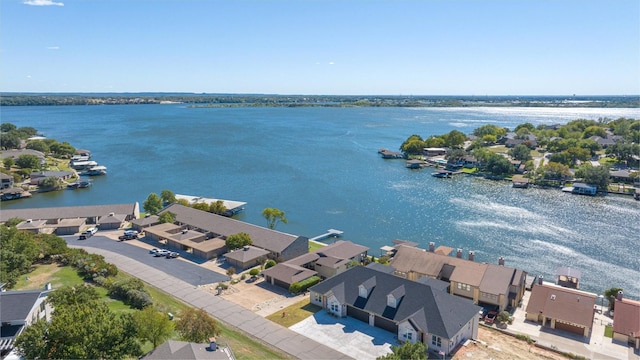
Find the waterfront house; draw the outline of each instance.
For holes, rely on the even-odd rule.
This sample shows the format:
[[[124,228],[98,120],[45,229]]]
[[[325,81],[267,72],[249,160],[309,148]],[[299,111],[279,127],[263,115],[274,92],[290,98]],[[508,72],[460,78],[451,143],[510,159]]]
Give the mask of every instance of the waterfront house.
[[[637,171],[623,170],[613,170],[609,172],[610,176],[610,180],[613,182],[632,184],[634,183],[634,178],[631,176]],[[640,180],[639,176],[635,178]]]
[[[191,254],[200,259],[208,260],[224,254],[227,250],[225,240],[210,233],[194,230],[190,230],[180,225],[171,223],[157,223],[159,224],[145,228],[145,237],[150,240],[155,241],[162,245],[166,246],[167,248],[179,251],[184,251]]]
[[[0,223],[3,223],[12,218],[39,220],[46,220],[45,227],[51,228],[54,233],[58,235],[68,235],[77,232],[86,224],[97,224],[100,218],[111,213],[118,214],[123,214],[126,216],[125,221],[129,221],[139,216],[139,206],[138,202],[130,204],[96,205],[84,206],[59,207],[45,208],[9,209],[0,211]],[[79,230],[71,233],[68,232],[77,229]]]
[[[127,216],[126,214],[117,214],[112,212],[107,215],[103,216],[98,219],[98,224],[101,230],[109,230],[118,229],[124,226]]]
[[[13,187],[14,185],[14,179],[12,175],[3,173],[0,173],[0,189],[9,189]]]
[[[568,288],[545,282],[539,277],[539,281],[533,285],[526,310],[526,320],[532,321],[540,324],[544,327],[561,330],[584,336],[589,338],[593,324],[596,294]]]
[[[156,215],[147,215],[147,216],[137,219],[132,220],[131,223],[133,230],[137,230],[139,232],[143,232],[146,228],[159,224],[159,217]]]
[[[597,187],[596,185],[588,184],[580,182],[577,182],[573,184],[573,188],[571,192],[575,194],[592,195],[596,195],[597,191]]]
[[[428,345],[429,351],[436,353],[441,352],[447,355],[452,353],[457,347],[468,339],[476,339],[478,334],[478,312],[482,309],[468,300],[450,295],[445,290],[447,284],[433,279],[425,279],[421,282],[411,281],[369,267],[355,266],[340,274],[319,283],[309,289],[311,303],[320,306],[328,313],[339,318],[351,317],[395,334],[400,342],[422,342]]]
[[[630,345],[636,349],[640,349],[640,302],[635,300],[628,299],[623,297],[623,293],[620,291],[616,297],[614,307],[615,309],[613,323],[613,339]]]
[[[370,248],[352,242],[339,240],[334,243],[282,263],[276,265],[263,271],[262,274],[269,283],[283,287],[288,289],[293,282],[297,282],[313,276],[318,276],[322,279],[329,278],[345,271],[354,264],[362,264],[367,258],[367,253]]]
[[[304,254],[308,252],[308,238],[285,233],[243,222],[227,217],[195,209],[175,203],[164,208],[160,214],[168,211],[176,215],[175,225],[182,230],[190,230],[200,234],[192,240],[198,242],[203,246],[216,239],[224,241],[230,235],[237,234],[243,232],[248,234],[252,240],[254,246],[269,251],[268,257],[280,261],[285,261]],[[191,251],[191,246],[184,244],[184,251]],[[145,230],[148,234],[154,227]]]
[[[0,331],[1,335],[0,342],[0,355],[3,359],[8,355],[18,359],[17,353],[14,357],[12,352],[14,344],[15,338],[19,335],[29,326],[39,320],[50,321],[53,310],[52,306],[46,301],[48,295],[51,290],[47,289],[44,290],[6,291],[0,291]]]
[[[0,158],[4,159],[8,158],[12,158],[14,161],[18,158],[23,155],[32,155],[38,157],[41,165],[46,165],[46,159],[45,154],[39,151],[30,149],[11,149],[9,150],[0,150]]]
[[[457,249],[455,257],[437,253],[430,243],[430,251],[413,247],[399,246],[390,264],[395,270],[394,274],[401,277],[416,281],[423,277],[427,277],[444,281],[450,284],[449,289],[450,294],[467,298],[481,306],[494,307],[501,311],[509,306],[516,307],[522,299],[525,290],[526,272],[521,270],[504,266],[504,258],[498,258],[498,264],[481,263],[474,261],[475,254],[471,251],[467,260],[462,258],[462,249]]]
[[[442,156],[446,154],[447,153],[447,149],[443,148],[424,148],[423,151],[423,155],[424,155],[428,157]]]
[[[55,178],[59,181],[64,181],[70,179],[75,175],[73,172],[65,171],[41,171],[37,172],[32,172],[30,175],[30,185],[38,185],[45,179],[51,177]]]

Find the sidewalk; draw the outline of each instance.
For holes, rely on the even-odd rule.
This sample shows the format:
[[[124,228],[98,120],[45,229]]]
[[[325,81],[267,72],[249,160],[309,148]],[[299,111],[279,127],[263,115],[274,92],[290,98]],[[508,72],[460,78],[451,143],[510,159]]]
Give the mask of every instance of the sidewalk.
[[[240,306],[198,288],[161,271],[140,263],[135,260],[119,254],[98,248],[89,248],[91,252],[103,255],[107,261],[117,266],[120,270],[132,275],[168,293],[194,307],[206,310],[210,315],[255,337],[267,343],[296,358],[303,359],[350,359],[346,355],[306,337],[263,318],[257,314]]]

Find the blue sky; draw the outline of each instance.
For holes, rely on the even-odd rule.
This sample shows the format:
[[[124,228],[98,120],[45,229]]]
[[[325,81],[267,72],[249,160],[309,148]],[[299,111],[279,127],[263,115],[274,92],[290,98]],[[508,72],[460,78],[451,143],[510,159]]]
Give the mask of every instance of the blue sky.
[[[640,95],[640,0],[540,0],[484,1],[436,0],[428,1],[376,0],[218,1],[197,0],[2,0],[0,7],[0,92],[173,92],[380,95]]]

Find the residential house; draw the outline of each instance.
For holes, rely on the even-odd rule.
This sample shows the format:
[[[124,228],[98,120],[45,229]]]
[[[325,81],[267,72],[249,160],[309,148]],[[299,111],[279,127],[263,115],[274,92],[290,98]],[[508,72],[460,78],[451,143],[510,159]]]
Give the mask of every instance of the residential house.
[[[610,176],[610,180],[613,182],[632,184],[634,183],[634,177],[631,176],[637,171],[621,170],[614,170],[616,171],[611,171],[609,172]],[[640,181],[640,177],[637,177],[638,174],[633,175],[635,176],[636,181]]]
[[[37,172],[32,172],[30,175],[30,185],[38,185],[45,179],[51,177],[58,179],[60,181],[64,181],[72,178],[75,174],[69,171],[41,171]]]
[[[450,295],[444,290],[447,284],[433,279],[424,279],[420,282],[408,280],[364,266],[357,266],[317,284],[309,289],[311,303],[320,306],[329,313],[338,317],[351,317],[396,334],[399,341],[422,342],[428,345],[429,351],[436,353],[440,351],[446,355],[450,354],[461,344],[468,339],[476,339],[478,332],[478,312],[482,309],[468,300]]]
[[[567,288],[540,280],[533,285],[526,310],[526,319],[540,324],[544,327],[548,327],[573,333],[586,337],[590,336],[593,323],[596,294],[586,292],[574,289]]]
[[[302,255],[264,270],[262,274],[268,282],[274,285],[280,286],[288,289],[292,283],[301,281],[312,276],[318,276],[323,279],[329,278],[345,271],[354,264],[362,264],[366,259],[369,248],[361,245],[355,244],[349,241],[338,240],[334,243],[321,248],[313,252]]]
[[[103,216],[98,219],[98,225],[101,230],[109,230],[118,229],[124,226],[127,218],[127,214],[117,214],[112,212],[107,215]]]
[[[157,223],[159,224],[144,228],[145,232],[145,237],[164,245],[168,248],[179,251],[184,251],[193,255],[198,258],[208,260],[222,255],[227,252],[225,239],[210,234],[195,230],[189,230],[183,226],[171,223]]]
[[[441,156],[445,155],[447,151],[447,149],[443,148],[424,148],[423,150],[423,154],[428,157]]]
[[[25,328],[40,320],[50,321],[53,309],[46,299],[51,290],[48,289],[44,290],[6,291],[0,291],[0,355],[3,359],[12,351],[15,338],[23,332]]]
[[[208,344],[194,343],[172,340],[168,340],[154,349],[140,359],[145,359],[152,360],[156,359],[161,360],[181,360],[185,359],[198,360],[234,360],[235,356],[228,345],[221,346],[214,341]]]
[[[144,217],[137,219],[132,220],[131,223],[132,228],[137,231],[142,232],[148,227],[160,224],[158,215],[149,215]]]
[[[28,231],[35,234],[43,233],[47,233],[46,227],[47,221],[45,220],[38,220],[28,219],[21,222],[16,225],[17,230],[23,230]]]
[[[613,339],[619,341],[629,344],[636,349],[640,349],[640,301],[628,299],[623,297],[623,293],[619,292],[615,300],[614,308],[613,331]]]
[[[246,269],[252,267],[260,265],[266,261],[270,252],[264,249],[259,248],[254,246],[244,246],[243,248],[232,251],[225,254],[225,257],[228,265],[233,266],[236,270],[241,271]]]
[[[475,254],[471,250],[467,259],[462,259],[462,249],[457,249],[455,257],[436,252],[434,246],[430,244],[431,251],[413,247],[399,246],[396,253],[391,261],[390,265],[395,268],[395,275],[415,281],[423,277],[427,277],[444,281],[450,284],[449,289],[450,294],[467,298],[479,305],[489,307],[494,307],[501,311],[510,306],[514,307],[518,306],[524,296],[526,276],[526,272],[513,268],[504,266],[504,258],[500,258],[497,264],[482,263],[474,261]]]
[[[308,238],[285,233],[236,220],[231,218],[195,209],[175,203],[163,209],[160,214],[169,211],[176,216],[175,224],[182,230],[189,230],[202,234],[196,240],[204,244],[216,239],[224,241],[230,235],[241,233],[247,233],[252,240],[254,246],[269,251],[268,257],[280,261],[285,261],[304,254],[308,252]],[[185,250],[189,251],[189,245],[185,244]],[[153,227],[145,229],[148,234]]]
[[[609,146],[610,146],[614,144],[622,138],[620,137],[610,135],[606,136],[608,137],[592,136],[588,138],[598,143],[603,149],[605,149]]]
[[[0,173],[0,189],[8,189],[13,188],[14,184],[14,179],[12,175],[3,173]]]
[[[32,155],[38,157],[42,166],[46,164],[46,159],[45,154],[39,151],[31,149],[11,149],[9,150],[0,150],[0,158],[4,159],[8,158],[12,158],[14,161],[18,158],[23,155]]]
[[[45,227],[53,229],[52,231],[59,235],[67,235],[79,232],[82,227],[87,224],[94,225],[98,223],[99,219],[111,213],[118,214],[122,214],[126,215],[125,222],[139,217],[139,205],[137,202],[130,204],[96,205],[84,206],[59,207],[45,208],[11,209],[2,210],[0,213],[0,223],[3,223],[12,218],[39,220],[46,220]],[[69,232],[76,230],[75,232]]]

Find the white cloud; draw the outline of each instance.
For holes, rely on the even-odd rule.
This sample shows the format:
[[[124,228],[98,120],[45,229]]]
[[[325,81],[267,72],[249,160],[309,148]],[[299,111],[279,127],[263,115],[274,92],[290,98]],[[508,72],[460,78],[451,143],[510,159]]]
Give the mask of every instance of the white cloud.
[[[332,61],[328,63],[330,64],[328,65],[334,65],[334,62]]]
[[[64,3],[60,2],[54,2],[51,0],[25,0],[23,3],[27,5],[38,6],[64,6]]]
[[[58,50],[61,48],[58,46],[49,46],[47,47],[46,48],[46,49],[51,50]]]

